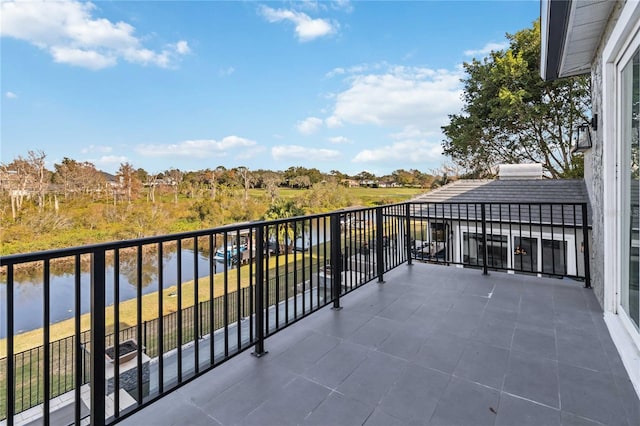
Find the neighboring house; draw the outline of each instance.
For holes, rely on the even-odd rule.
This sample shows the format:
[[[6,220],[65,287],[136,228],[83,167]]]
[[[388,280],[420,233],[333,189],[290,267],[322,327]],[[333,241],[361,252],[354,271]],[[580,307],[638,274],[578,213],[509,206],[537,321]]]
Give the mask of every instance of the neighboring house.
[[[590,128],[592,147],[585,151],[585,178],[593,211],[592,281],[595,293],[603,308],[605,321],[637,392],[640,396],[640,295],[639,291],[640,271],[639,257],[640,241],[639,235],[640,223],[639,207],[640,153],[639,139],[640,119],[640,1],[568,1],[548,0],[541,3],[542,32],[541,75],[547,80],[590,73],[592,86],[592,122]]]
[[[347,187],[358,187],[360,186],[360,182],[356,180],[352,179],[343,179],[341,182],[341,184]]]
[[[459,180],[417,197],[411,201],[426,203],[413,209],[414,247],[417,257],[473,266],[482,266],[485,251],[482,224],[482,203],[485,203],[486,235],[486,250],[488,267],[529,273],[577,276],[584,276],[583,243],[583,211],[580,204],[588,203],[588,197],[583,180],[560,180],[521,178],[515,175],[513,179],[485,180]]]

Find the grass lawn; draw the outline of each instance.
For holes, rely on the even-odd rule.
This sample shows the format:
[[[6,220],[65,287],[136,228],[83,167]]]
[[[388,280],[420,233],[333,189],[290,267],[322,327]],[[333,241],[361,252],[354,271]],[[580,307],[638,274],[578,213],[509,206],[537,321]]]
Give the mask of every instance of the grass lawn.
[[[244,265],[239,268],[229,268],[227,275],[227,294],[235,292],[240,288],[248,287],[251,279],[249,265]],[[14,336],[14,352],[18,353],[43,344],[43,329],[36,329]],[[131,299],[120,303],[119,307],[120,321],[120,329],[136,325],[137,319],[137,306],[136,299]],[[142,296],[142,320],[147,321],[158,317],[158,293],[154,292]],[[75,334],[75,319],[71,318],[51,325],[50,330],[51,341],[56,340]],[[172,286],[163,290],[163,316],[178,310],[177,286]],[[194,305],[195,281],[191,280],[182,283],[182,309]],[[210,280],[207,276],[198,279],[198,301],[202,302],[210,298]],[[225,294],[224,273],[214,274],[214,298]],[[107,334],[113,330],[114,320],[114,308],[111,306],[106,308],[106,316]],[[288,254],[289,272],[293,269],[294,255],[297,260],[298,268],[302,263],[303,253]],[[88,313],[81,316],[81,332],[90,329],[90,316]],[[269,262],[269,276],[273,277],[276,273],[276,257],[270,257]],[[279,255],[279,273],[284,274],[287,255]],[[0,344],[0,357],[6,357],[6,339],[1,339]],[[308,252],[303,255],[308,260],[316,257]]]

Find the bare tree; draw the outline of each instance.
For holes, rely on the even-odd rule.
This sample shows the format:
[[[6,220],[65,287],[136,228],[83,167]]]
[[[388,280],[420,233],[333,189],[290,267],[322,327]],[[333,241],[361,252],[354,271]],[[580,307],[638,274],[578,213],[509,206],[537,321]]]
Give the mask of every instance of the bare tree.
[[[137,177],[136,171],[130,163],[126,162],[121,164],[119,169],[116,175],[119,181],[119,186],[126,195],[128,203],[131,203],[132,199],[136,196],[140,188],[141,184]]]
[[[168,184],[172,186],[174,194],[174,203],[178,203],[178,196],[181,184],[183,180],[183,173],[178,169],[171,169],[164,172],[165,180]]]
[[[253,186],[254,180],[253,176],[247,167],[241,166],[236,169],[240,177],[244,192],[244,200],[247,201],[248,199],[248,189]]]

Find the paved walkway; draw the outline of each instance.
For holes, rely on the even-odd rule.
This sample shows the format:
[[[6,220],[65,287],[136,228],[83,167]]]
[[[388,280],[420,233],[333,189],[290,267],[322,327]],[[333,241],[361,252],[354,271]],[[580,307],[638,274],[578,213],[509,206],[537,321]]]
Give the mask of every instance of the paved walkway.
[[[475,270],[418,264],[411,267],[404,265],[386,275],[384,285],[373,282],[343,298],[343,310],[334,311],[327,307],[266,340],[267,356],[258,359],[245,352],[125,420],[123,424],[186,425],[277,425],[300,424],[340,425],[388,425],[411,424],[448,425],[588,425],[605,424],[635,426],[640,424],[640,404],[602,320],[602,311],[590,290],[584,290],[579,282],[497,273],[485,277]]]

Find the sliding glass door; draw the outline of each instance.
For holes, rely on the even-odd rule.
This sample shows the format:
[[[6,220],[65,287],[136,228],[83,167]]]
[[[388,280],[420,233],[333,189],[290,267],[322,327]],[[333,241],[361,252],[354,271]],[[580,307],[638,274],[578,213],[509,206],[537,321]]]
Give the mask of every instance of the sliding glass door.
[[[624,245],[623,270],[620,297],[620,305],[630,318],[637,329],[640,325],[640,296],[639,292],[640,272],[639,254],[640,250],[640,159],[639,133],[640,125],[640,49],[636,49],[634,53],[622,64],[620,76],[621,100],[621,112],[622,161],[626,162],[622,170],[626,171],[622,178],[622,198],[624,205],[625,224],[622,231],[625,235],[622,241]]]

